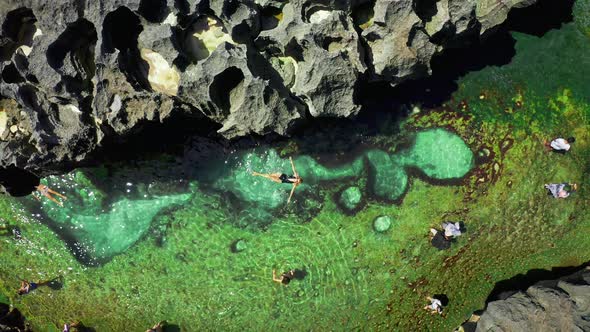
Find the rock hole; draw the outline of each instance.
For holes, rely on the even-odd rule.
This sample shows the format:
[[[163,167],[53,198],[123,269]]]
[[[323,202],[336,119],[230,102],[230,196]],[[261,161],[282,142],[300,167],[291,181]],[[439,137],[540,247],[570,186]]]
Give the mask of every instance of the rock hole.
[[[268,7],[263,8],[261,12],[261,31],[268,30],[272,30],[278,26],[283,17],[283,13],[281,9],[276,7],[270,6],[266,6]]]
[[[434,17],[437,13],[437,8],[436,4],[439,0],[413,0],[412,6],[417,16],[423,21],[431,21],[432,17]]]
[[[175,0],[175,5],[174,3],[175,8],[182,14],[185,15],[190,13],[190,5],[187,0]]]
[[[342,41],[342,37],[333,37],[327,36],[322,42],[322,48],[330,52],[336,52],[342,49],[342,45],[339,43]]]
[[[292,38],[289,42],[285,47],[285,55],[288,56],[292,57],[294,59],[298,62],[300,62],[304,61],[303,52],[303,47],[299,44],[295,38]]]
[[[25,81],[25,80],[20,74],[13,63],[12,63],[3,68],[2,74],[2,78],[4,82],[9,83],[21,83]]]
[[[189,29],[187,29],[183,47],[183,51],[192,62],[197,62],[207,58],[216,49],[219,44],[226,42],[233,43],[233,41],[223,26],[217,18],[209,16],[200,16],[194,21]]]
[[[329,14],[332,9],[327,5],[320,4],[314,3],[308,3],[302,7],[302,20],[307,23],[316,23],[326,18]]]
[[[240,69],[236,67],[230,67],[225,70],[214,78],[213,82],[209,88],[209,95],[214,104],[223,111],[226,116],[230,113],[232,105],[232,101],[235,101],[239,97],[240,87],[243,83],[244,79],[244,75]]]
[[[151,88],[147,78],[149,67],[147,63],[141,58],[137,43],[138,37],[143,29],[139,17],[126,7],[122,6],[106,15],[103,24],[103,51],[107,53],[113,53],[116,49],[120,51],[118,58],[119,69],[124,73],[129,83],[137,90],[150,90]]]
[[[353,8],[351,14],[354,24],[362,30],[364,30],[371,26],[373,22],[374,12],[374,8],[376,0],[371,0]]]
[[[141,0],[138,11],[147,21],[154,23],[159,23],[163,21],[167,17],[170,12],[168,8],[166,0]]]
[[[123,6],[107,14],[103,23],[103,50],[107,53],[113,53],[117,49],[121,51],[134,48],[137,49],[137,40],[139,35],[143,29],[139,18],[131,10]]]
[[[0,193],[3,192],[15,197],[19,197],[26,196],[34,192],[40,183],[40,178],[30,172],[23,169],[12,166],[4,168],[0,168]]]
[[[4,37],[0,49],[0,61],[6,61],[10,59],[17,48],[23,45],[31,46],[36,29],[35,24],[37,20],[30,8],[23,7],[7,12],[6,19],[2,26],[2,37]]]
[[[47,54],[48,64],[54,69],[59,72],[63,66],[66,55],[70,54],[72,64],[82,79],[89,79],[93,77],[95,72],[94,55],[94,50],[97,40],[97,33],[93,24],[87,20],[82,18],[73,23],[69,24],[64,32],[48,47]]]

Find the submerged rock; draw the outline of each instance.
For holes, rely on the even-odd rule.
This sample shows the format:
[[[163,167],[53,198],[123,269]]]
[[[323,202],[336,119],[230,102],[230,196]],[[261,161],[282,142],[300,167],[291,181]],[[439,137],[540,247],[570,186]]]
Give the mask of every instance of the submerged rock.
[[[240,239],[233,241],[230,247],[230,248],[233,253],[238,253],[243,251],[247,248],[247,244],[245,240],[243,239]]]
[[[387,81],[393,85],[429,75],[431,59],[449,47],[457,47],[503,22],[511,8],[530,6],[535,0],[490,1],[461,0],[422,1],[400,0],[310,2],[306,0],[233,2],[218,0],[206,2],[190,1],[62,1],[4,0],[0,8],[1,39],[0,54],[0,166],[11,164],[37,171],[41,175],[70,167],[71,163],[84,160],[108,137],[118,138],[138,132],[148,122],[163,122],[170,117],[191,118],[216,123],[220,135],[229,138],[246,135],[275,133],[287,135],[292,127],[306,117],[347,117],[357,114],[361,106],[355,97],[363,81]]]
[[[362,193],[359,187],[353,186],[355,187],[350,187],[343,191],[340,196],[340,203],[346,210],[351,211],[355,209],[361,201],[362,197]]]
[[[373,225],[373,229],[377,232],[382,233],[387,231],[391,228],[392,222],[392,221],[391,217],[387,216],[379,216],[374,220]]]

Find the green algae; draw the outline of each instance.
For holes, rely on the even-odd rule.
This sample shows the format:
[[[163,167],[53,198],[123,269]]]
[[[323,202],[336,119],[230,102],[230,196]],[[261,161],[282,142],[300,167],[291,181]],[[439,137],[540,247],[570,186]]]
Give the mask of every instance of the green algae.
[[[48,200],[41,201],[41,210],[51,221],[51,226],[66,238],[71,239],[70,246],[89,261],[103,261],[123,252],[141,238],[148,230],[154,217],[164,209],[184,203],[190,198],[191,194],[179,194],[163,196],[147,197],[143,199],[132,199],[124,198],[116,201],[111,204],[106,204],[106,194],[96,188],[88,178],[81,171],[77,171],[72,174],[59,177],[54,176],[47,179],[47,183],[50,187],[59,189],[65,193],[68,198],[63,207],[59,207],[54,203]]]
[[[429,177],[435,179],[446,179],[461,178],[473,167],[474,163],[473,153],[460,137],[442,129],[434,129],[421,132],[416,136],[415,142],[411,149],[406,153],[402,154],[403,165],[417,167]]]
[[[16,275],[26,278],[49,278],[63,273],[67,283],[62,291],[41,290],[27,297],[11,299],[26,315],[37,330],[44,331],[74,319],[79,319],[100,331],[144,330],[162,318],[177,324],[184,330],[264,330],[275,329],[326,330],[449,331],[480,309],[495,283],[531,269],[578,265],[590,259],[590,244],[586,229],[590,228],[589,191],[584,184],[576,196],[566,200],[550,200],[541,188],[544,182],[563,179],[583,183],[589,182],[590,138],[588,90],[558,82],[550,90],[542,86],[545,73],[538,73],[532,59],[544,62],[551,68],[561,66],[559,59],[550,55],[566,45],[570,56],[585,56],[583,44],[563,45],[563,38],[580,43],[576,36],[562,36],[579,32],[567,26],[540,39],[517,34],[517,59],[524,67],[504,73],[503,79],[516,85],[497,86],[487,70],[462,78],[456,100],[466,99],[470,107],[464,112],[476,118],[469,122],[454,120],[444,123],[469,136],[470,142],[489,146],[494,153],[490,166],[495,162],[501,165],[495,181],[478,182],[474,174],[465,186],[435,186],[415,178],[399,206],[373,202],[354,216],[343,215],[335,206],[331,196],[326,196],[320,213],[309,223],[298,223],[299,215],[275,219],[264,232],[234,227],[225,221],[229,212],[220,207],[219,198],[200,192],[180,209],[170,213],[171,226],[166,245],[161,248],[152,241],[142,241],[100,268],[88,269],[76,262],[57,236],[10,200],[0,198],[0,213],[9,223],[21,225],[26,242],[18,243],[7,238],[0,241],[0,291],[12,295],[19,282]],[[448,252],[438,252],[427,241],[428,229],[449,218],[466,221],[468,231]],[[540,142],[554,131],[576,133],[577,140],[570,154],[561,156],[545,153]],[[294,267],[307,269],[308,276],[285,287],[271,282],[272,268],[284,271]],[[422,310],[426,296],[442,292],[450,298],[445,316],[431,316]],[[377,235],[372,229],[373,220],[382,215],[391,216],[396,230]],[[568,67],[553,73],[556,81],[567,81],[578,75],[579,67]],[[523,106],[498,118],[484,112],[504,112],[500,102],[510,103],[522,99]],[[239,254],[231,252],[231,242],[244,238],[249,246]],[[516,139],[510,149],[501,149],[500,143],[507,133]],[[269,167],[266,171],[289,171],[288,160],[282,160],[280,170]],[[535,125],[533,110],[556,113],[539,117]],[[524,41],[533,51],[544,45],[545,53],[528,52],[529,47],[521,47]],[[423,124],[427,128],[442,125],[435,121]],[[482,89],[487,93],[485,99],[479,99]],[[396,155],[388,155],[391,160],[399,161]],[[347,181],[356,181],[354,173]]]
[[[339,200],[341,204],[346,210],[351,211],[355,209],[362,200],[362,193],[359,187],[354,186],[346,189],[341,193]]]
[[[393,160],[388,153],[378,150],[372,150],[367,153],[367,158],[371,171],[370,180],[372,193],[376,196],[383,199],[394,200],[400,197],[406,190],[408,179],[404,168]]]

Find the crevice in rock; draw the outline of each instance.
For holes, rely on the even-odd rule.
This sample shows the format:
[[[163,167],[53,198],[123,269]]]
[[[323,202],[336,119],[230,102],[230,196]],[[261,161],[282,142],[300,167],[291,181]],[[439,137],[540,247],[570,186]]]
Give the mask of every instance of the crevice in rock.
[[[126,7],[122,6],[114,11],[107,14],[104,20],[102,33],[103,39],[102,51],[108,53],[113,53],[115,49],[119,50],[118,60],[119,68],[125,75],[130,84],[137,90],[151,90],[151,87],[147,79],[149,67],[147,63],[141,58],[137,43],[138,37],[143,29],[139,17]]]
[[[82,18],[71,24],[69,24],[65,31],[49,46],[46,54],[48,63],[52,68],[59,72],[64,65],[64,61],[67,55],[70,55],[71,62],[78,74],[76,77],[82,81],[89,80],[95,75],[94,50],[97,40],[97,33],[93,24],[87,20]]]
[[[167,0],[141,0],[138,11],[147,21],[154,23],[159,23],[163,21],[171,11],[168,9]]]
[[[10,65],[5,66],[3,70],[2,71],[2,78],[4,82],[9,83],[21,83],[25,81],[25,80],[18,71],[13,63],[8,64]]]
[[[260,18],[261,20],[261,31],[271,30],[277,27],[282,19],[283,14],[281,9],[273,6],[267,6],[262,9]]]
[[[209,87],[209,95],[214,104],[223,111],[224,116],[229,115],[234,97],[238,94],[240,87],[244,80],[244,76],[241,70],[236,67],[229,67],[215,77],[212,83]]]
[[[302,6],[302,20],[307,23],[311,23],[311,19],[312,15],[313,15],[320,11],[332,11],[337,9],[335,8],[330,8],[329,3],[325,3],[325,1],[315,1],[313,2],[309,2]]]
[[[437,13],[437,8],[436,3],[440,0],[413,0],[412,5],[414,11],[419,18],[423,21],[431,21],[432,17],[434,17]]]
[[[31,46],[36,29],[35,24],[37,20],[31,8],[22,7],[11,11],[6,14],[6,19],[2,26],[2,35],[3,39],[0,45],[0,61],[8,61],[12,56],[18,47],[23,46],[21,45]]]
[[[186,0],[175,0],[174,3],[175,8],[182,14],[185,15],[190,13],[190,5],[188,1]]]
[[[353,20],[354,26],[363,30],[367,28],[372,24],[372,20],[374,16],[374,7],[377,0],[370,0],[359,5],[353,8],[352,9],[351,16]]]
[[[304,60],[304,51],[302,47],[297,41],[294,37],[288,42],[288,43],[285,47],[285,56],[289,56],[296,60],[298,62],[303,62]]]

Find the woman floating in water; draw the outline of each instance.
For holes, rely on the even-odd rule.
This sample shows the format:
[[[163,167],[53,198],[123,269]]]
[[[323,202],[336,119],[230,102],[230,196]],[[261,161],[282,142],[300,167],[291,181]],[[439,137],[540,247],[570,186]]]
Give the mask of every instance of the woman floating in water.
[[[295,168],[294,162],[290,156],[289,158],[292,166],[293,174],[292,176],[288,176],[284,173],[280,173],[264,174],[256,172],[253,172],[252,175],[257,176],[261,176],[269,179],[275,182],[280,183],[285,183],[292,184],[292,189],[289,196],[287,203],[288,205],[290,201],[297,186],[303,182],[302,178],[300,177]]]
[[[38,193],[39,193],[55,203],[62,207],[63,207],[63,203],[52,196],[52,194],[57,196],[66,201],[67,197],[57,192],[42,184],[39,184],[36,188]],[[31,194],[38,200],[40,200],[36,193]]]

